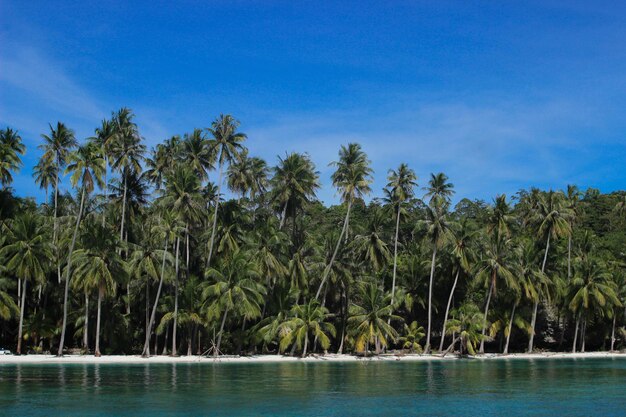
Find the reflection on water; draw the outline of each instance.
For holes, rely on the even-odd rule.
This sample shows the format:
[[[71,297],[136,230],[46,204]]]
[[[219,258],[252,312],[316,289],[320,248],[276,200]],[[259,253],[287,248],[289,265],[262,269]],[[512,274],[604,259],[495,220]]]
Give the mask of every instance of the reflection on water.
[[[620,415],[626,408],[626,359],[602,359],[564,360],[512,360],[492,361],[466,360],[443,362],[286,363],[275,364],[222,364],[192,363],[186,364],[90,365],[0,365],[0,414],[5,415],[174,415],[344,415],[477,414],[481,415],[526,414]]]

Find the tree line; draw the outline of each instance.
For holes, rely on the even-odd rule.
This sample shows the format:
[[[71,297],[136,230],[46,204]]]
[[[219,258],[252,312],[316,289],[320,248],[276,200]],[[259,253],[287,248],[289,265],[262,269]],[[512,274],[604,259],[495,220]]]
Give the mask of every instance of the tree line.
[[[41,135],[41,156],[32,172],[34,184],[45,192],[45,202],[18,197],[10,186],[26,149],[18,131],[8,127],[0,131],[0,346],[15,346],[18,354],[29,352],[156,354],[230,354],[279,353],[304,356],[313,352],[376,354],[393,350],[416,353],[531,352],[535,350],[613,350],[626,346],[626,278],[624,261],[626,240],[626,192],[603,194],[592,188],[582,191],[572,184],[565,190],[525,189],[510,197],[499,195],[491,202],[463,199],[453,206],[454,186],[444,173],[433,174],[421,184],[407,163],[390,170],[381,197],[371,198],[373,174],[369,158],[357,142],[340,146],[331,179],[341,198],[341,205],[326,207],[317,198],[320,176],[308,154],[293,152],[278,156],[274,166],[248,153],[238,120],[229,115],[220,115],[206,128],[170,138],[148,151],[130,110],[124,107],[101,122],[92,135],[79,143],[72,129],[60,122]]]

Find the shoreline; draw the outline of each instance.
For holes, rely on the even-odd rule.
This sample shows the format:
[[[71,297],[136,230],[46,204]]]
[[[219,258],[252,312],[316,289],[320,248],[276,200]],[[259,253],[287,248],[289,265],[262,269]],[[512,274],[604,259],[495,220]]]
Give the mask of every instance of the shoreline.
[[[395,362],[399,361],[414,362],[469,360],[498,360],[521,359],[529,360],[540,359],[563,359],[572,358],[576,359],[595,358],[626,358],[626,352],[593,352],[577,353],[555,352],[542,352],[538,353],[515,353],[506,355],[491,353],[481,355],[460,357],[456,354],[450,354],[445,357],[437,355],[401,354],[388,354],[376,356],[365,357],[343,354],[312,355],[305,358],[277,355],[229,356],[216,358],[201,356],[152,356],[148,358],[143,358],[139,355],[105,355],[98,357],[91,355],[67,355],[60,357],[53,355],[34,354],[18,356],[14,355],[0,356],[0,365],[7,364],[154,364],[199,363],[311,363],[337,362],[341,363],[356,362]]]

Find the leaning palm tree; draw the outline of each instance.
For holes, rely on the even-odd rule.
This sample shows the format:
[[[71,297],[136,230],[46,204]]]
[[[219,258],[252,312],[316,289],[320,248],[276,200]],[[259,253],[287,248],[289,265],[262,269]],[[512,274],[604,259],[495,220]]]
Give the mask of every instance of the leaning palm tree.
[[[96,185],[103,187],[103,178],[105,167],[105,162],[101,154],[101,148],[92,142],[88,142],[69,155],[69,163],[65,171],[71,174],[70,180],[73,186],[78,188],[80,196],[80,203],[73,234],[68,253],[67,264],[65,270],[66,273],[63,308],[63,317],[60,342],[57,355],[62,356],[65,338],[69,289],[72,267],[72,257],[83,213],[86,196],[93,192]]]
[[[396,283],[398,244],[398,240],[401,216],[405,202],[414,196],[414,190],[417,185],[417,177],[414,171],[406,164],[402,162],[396,171],[392,170],[389,171],[387,189],[388,187],[389,201],[395,208],[396,221],[394,243],[393,268],[391,296],[390,304],[394,304],[394,299]]]
[[[333,185],[340,191],[343,202],[347,203],[346,215],[343,224],[339,238],[336,243],[335,249],[331,258],[323,273],[321,282],[316,294],[315,298],[319,299],[321,292],[331,270],[344,236],[347,232],[349,221],[351,208],[355,198],[360,198],[371,191],[370,186],[372,179],[371,175],[373,171],[370,167],[370,162],[358,143],[351,143],[346,146],[342,146],[339,152],[339,160],[330,164],[337,168],[332,177]]]
[[[426,354],[430,352],[430,347],[432,316],[432,293],[437,253],[438,249],[442,247],[444,243],[450,239],[450,225],[447,218],[448,202],[441,196],[434,196],[429,205],[425,207],[426,219],[418,222],[418,228],[425,229],[428,240],[432,246],[432,256],[430,270],[428,304],[428,315],[427,338],[424,350]]]
[[[319,178],[319,172],[315,171],[315,166],[308,154],[294,153],[286,154],[285,158],[278,157],[278,163],[274,170],[274,175],[271,181],[272,187],[272,199],[278,204],[280,211],[280,222],[279,229],[282,229],[289,211],[295,220],[297,210],[314,199],[316,195],[316,190],[320,187]]]
[[[0,184],[3,188],[11,184],[13,180],[11,171],[17,171],[22,166],[22,162],[20,156],[25,153],[25,147],[22,143],[22,138],[17,131],[8,127],[4,129],[0,129]]]
[[[77,250],[73,253],[72,260],[76,265],[75,278],[82,283],[81,287],[95,289],[98,293],[96,326],[95,357],[101,356],[100,347],[101,312],[102,299],[106,296],[115,294],[117,283],[124,280],[127,274],[126,264],[122,259],[117,250],[119,242],[112,230],[96,222],[88,222],[81,240],[84,242],[84,247]]]
[[[390,340],[395,342],[399,336],[396,331],[388,322],[392,320],[402,321],[401,317],[393,315],[393,305],[390,303],[391,295],[385,293],[379,286],[374,283],[364,283],[360,285],[359,294],[360,302],[353,304],[350,308],[350,316],[348,319],[348,324],[351,334],[355,341],[355,348],[357,352],[364,352],[367,354],[370,343],[374,344],[375,348],[376,354],[380,353],[382,348],[386,348]]]
[[[22,283],[18,333],[17,348],[17,353],[21,355],[22,336],[26,299],[27,285],[29,280],[34,280],[40,284],[44,281],[47,267],[45,263],[51,256],[50,245],[46,242],[49,238],[46,234],[42,221],[36,214],[26,212],[11,221],[9,243],[0,250],[0,258],[6,258],[6,269],[14,274]]]
[[[207,263],[209,266],[212,258],[214,242],[217,224],[217,220],[223,175],[224,166],[230,163],[238,157],[243,148],[242,142],[247,138],[246,133],[237,132],[239,122],[230,115],[222,115],[217,118],[207,130],[214,137],[210,142],[210,146],[214,153],[218,155],[217,160],[219,166],[218,168],[219,174],[217,186],[217,193],[215,199],[215,209],[213,215],[213,222],[211,236],[209,246],[209,253]]]
[[[541,197],[535,219],[538,225],[538,236],[546,239],[546,244],[540,273],[544,274],[550,247],[551,239],[557,239],[571,234],[571,229],[569,221],[571,216],[565,205],[565,199],[563,193],[550,191]],[[534,304],[531,324],[532,332],[529,340],[528,349],[528,353],[532,353],[534,339],[537,314],[540,297],[538,297]]]
[[[320,344],[323,349],[327,349],[330,345],[330,336],[334,337],[336,333],[334,325],[326,321],[333,317],[325,307],[320,306],[318,301],[312,299],[306,304],[293,306],[291,310],[290,318],[280,325],[279,334],[280,338],[279,349],[283,353],[290,345],[302,350],[302,358],[306,357],[309,343],[309,336],[313,336]]]
[[[258,282],[258,273],[257,268],[249,255],[237,250],[230,259],[224,259],[214,268],[208,268],[205,275],[209,281],[203,285],[202,298],[207,309],[207,318],[210,320],[221,316],[221,320],[216,347],[214,354],[218,355],[226,321],[229,313],[233,313],[241,316],[246,320],[251,320],[257,318],[261,315],[261,306],[264,299],[265,287]]]

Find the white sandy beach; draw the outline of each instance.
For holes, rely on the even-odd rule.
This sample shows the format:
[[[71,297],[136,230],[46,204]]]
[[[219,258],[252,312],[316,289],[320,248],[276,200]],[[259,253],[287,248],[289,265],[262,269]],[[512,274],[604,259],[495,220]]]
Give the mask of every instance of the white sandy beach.
[[[143,358],[138,355],[110,355],[99,357],[91,355],[66,355],[62,357],[51,355],[40,355],[36,354],[17,356],[12,355],[0,356],[0,364],[42,364],[49,363],[54,364],[58,363],[77,364],[134,364],[157,363],[275,363],[306,362],[310,363],[333,362],[399,361],[446,361],[471,359],[478,360],[536,359],[575,358],[626,358],[626,352],[595,352],[577,353],[555,352],[530,353],[518,353],[506,355],[496,354],[486,354],[461,358],[457,355],[450,354],[445,357],[438,355],[398,354],[388,354],[366,358],[343,354],[311,355],[305,358],[277,355],[232,356],[224,357],[180,356],[176,357],[166,356],[152,356],[148,358]]]

